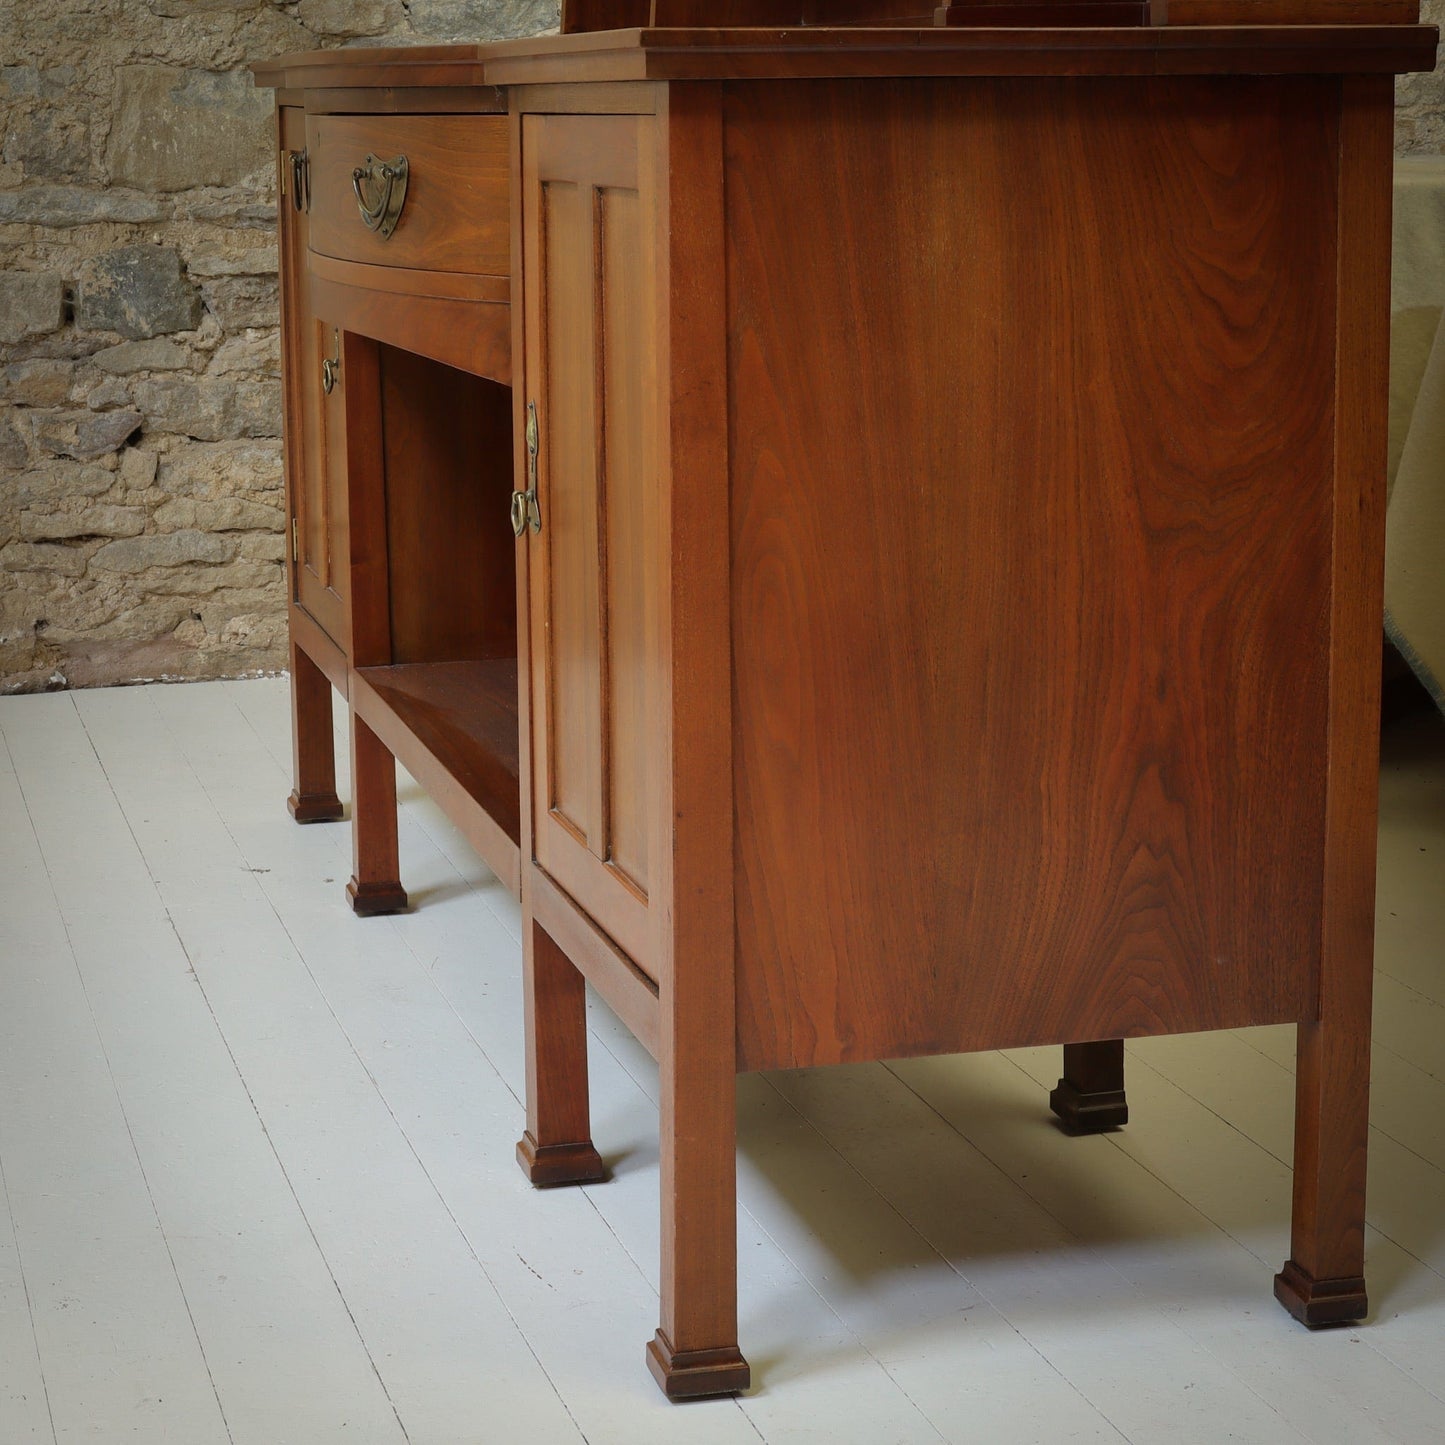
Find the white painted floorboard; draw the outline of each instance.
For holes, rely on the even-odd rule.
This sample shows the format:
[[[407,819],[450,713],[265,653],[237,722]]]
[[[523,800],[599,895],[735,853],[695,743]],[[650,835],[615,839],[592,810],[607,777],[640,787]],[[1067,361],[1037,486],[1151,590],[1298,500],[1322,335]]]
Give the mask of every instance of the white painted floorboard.
[[[1108,1137],[1066,1140],[1047,1121],[1058,1050],[1043,1049],[746,1077],[740,1080],[740,1323],[756,1386],[745,1399],[668,1407],[643,1367],[642,1346],[656,1324],[657,1218],[656,1066],[600,1003],[591,1003],[594,1133],[615,1177],[589,1189],[532,1192],[512,1160],[523,1117],[519,910],[426,797],[402,776],[401,858],[414,909],[393,919],[355,920],[342,897],[351,859],[346,825],[295,827],[284,812],[290,761],[284,680],[0,698],[0,1441],[479,1445],[781,1442],[876,1445],[952,1442],[1440,1442],[1445,1431],[1445,724],[1423,717],[1388,736],[1383,781],[1368,1250],[1374,1316],[1367,1326],[1309,1335],[1273,1304],[1269,1280],[1287,1253],[1293,1054],[1290,1028],[1147,1040],[1129,1047],[1130,1126]]]

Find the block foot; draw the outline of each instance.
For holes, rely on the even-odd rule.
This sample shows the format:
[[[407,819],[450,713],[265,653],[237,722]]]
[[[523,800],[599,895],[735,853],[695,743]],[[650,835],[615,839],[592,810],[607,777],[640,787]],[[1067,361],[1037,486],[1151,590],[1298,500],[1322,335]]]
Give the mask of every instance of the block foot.
[[[299,824],[340,820],[343,815],[343,805],[334,792],[301,794],[293,789],[287,800],[287,807],[293,818]]]
[[[1128,1107],[1123,1089],[1094,1092],[1083,1092],[1066,1078],[1061,1078],[1049,1097],[1049,1105],[1064,1132],[1074,1135],[1092,1134],[1119,1128],[1128,1123]]]
[[[1364,1277],[1315,1280],[1290,1259],[1274,1280],[1274,1296],[1293,1317],[1312,1329],[1352,1323],[1365,1318],[1368,1308]]]
[[[408,894],[398,882],[371,883],[359,883],[354,877],[348,882],[346,893],[352,909],[358,916],[368,917],[404,911],[408,905]]]
[[[525,1133],[516,1146],[517,1159],[523,1171],[534,1186],[541,1188],[573,1184],[601,1182],[608,1177],[606,1167],[591,1141],[546,1145],[538,1145],[530,1133]]]
[[[685,1352],[676,1352],[660,1328],[646,1347],[648,1367],[667,1398],[674,1401],[733,1394],[748,1390],[750,1383],[750,1365],[735,1346]]]

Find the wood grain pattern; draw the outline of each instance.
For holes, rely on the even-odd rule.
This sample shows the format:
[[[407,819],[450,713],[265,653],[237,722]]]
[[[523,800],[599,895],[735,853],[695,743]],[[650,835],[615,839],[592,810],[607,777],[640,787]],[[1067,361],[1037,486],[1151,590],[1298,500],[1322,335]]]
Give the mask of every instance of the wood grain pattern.
[[[1335,439],[1331,520],[1333,562],[1328,617],[1332,664],[1329,683],[1327,796],[1322,826],[1324,879],[1318,996],[1298,1030],[1295,1166],[1290,1260],[1276,1282],[1276,1294],[1291,1312],[1311,1326],[1363,1318],[1367,1309],[1363,1273],[1373,960],[1379,699],[1382,618],[1388,373],[1392,94],[1388,81],[1353,81],[1344,83],[1339,141],[1338,317],[1335,344]]]
[[[344,810],[336,792],[332,700],[330,681],[293,638],[290,649],[293,764],[293,787],[286,804],[297,823],[339,820]]]
[[[515,688],[513,664],[507,658],[485,662],[357,668],[352,674],[351,705],[458,829],[513,896],[520,894],[520,864],[515,815],[508,817],[508,799],[518,795],[507,747]]]
[[[319,275],[314,277],[311,288],[314,310],[332,324],[507,385],[512,380],[510,306],[493,302],[466,302],[453,299],[417,295],[408,291],[389,291]]]
[[[648,696],[656,787],[649,855],[659,905],[649,919],[660,994],[659,1077],[661,1128],[661,1321],[646,1360],[669,1398],[739,1391],[748,1387],[751,1370],[738,1348],[735,1059],[732,1040],[734,1008],[732,723],[729,705],[728,401],[722,97],[716,86],[671,89],[662,133],[640,152],[644,193],[657,195],[651,214],[659,317],[657,348],[642,349],[635,362],[666,397],[665,423],[651,444],[657,484],[648,540],[650,567],[660,580],[655,620],[656,686]]]
[[[312,180],[311,247],[323,255],[377,265],[506,275],[509,271],[507,124],[503,116],[321,116],[307,120]],[[360,216],[351,174],[370,152],[383,162],[405,153],[410,165],[409,181],[400,219],[389,238],[367,229]]]
[[[291,204],[285,190],[293,154],[304,147],[304,113],[293,107],[277,108],[277,140],[279,285],[282,299],[283,466],[288,533],[285,550],[288,612],[297,609],[301,574],[293,536],[299,541],[299,512],[308,487],[307,435],[319,421],[315,401],[303,383],[304,350],[310,310],[306,274],[307,235],[306,216]],[[293,763],[293,787],[287,807],[298,823],[333,820],[342,816],[342,805],[336,795],[331,691],[327,678],[292,633],[290,648]]]
[[[588,82],[925,76],[1251,74],[1399,73],[1433,69],[1438,35],[1434,26],[1383,25],[1153,26],[1007,28],[958,27],[904,28],[799,27],[791,30],[678,28],[604,32],[495,43],[483,49],[488,80],[504,86]]]
[[[647,969],[648,815],[651,804],[644,715],[654,572],[643,560],[644,512],[651,477],[645,457],[657,402],[644,383],[642,355],[650,342],[648,199],[639,188],[639,119],[632,117],[525,116],[522,139],[527,403],[535,403],[539,437],[538,477],[542,530],[529,540],[530,691],[535,860]]]
[[[351,714],[351,762],[353,793],[353,871],[345,891],[353,911],[362,917],[401,912],[409,902],[399,877],[399,864],[395,759],[354,708]]]
[[[1336,139],[1329,81],[996,82],[969,87],[831,85],[728,96],[732,432],[740,1064],[752,1068],[1204,1028],[1306,1016],[1317,985],[1327,674]],[[915,217],[908,233],[862,225],[843,200],[866,183],[883,213]]]
[[[588,1098],[586,1002],[584,978],[547,933],[524,911],[523,955],[527,1128],[517,1147],[518,1160],[531,1183],[542,1186],[595,1182],[606,1177],[606,1170],[592,1142]]]
[[[1416,24],[1420,15],[1419,0],[1163,0],[1166,23],[1174,25],[1295,25],[1310,24],[1347,25]]]
[[[511,396],[505,388],[386,345],[380,351],[391,645],[390,662],[462,661],[515,656],[517,644],[514,544],[509,519],[511,489]]]

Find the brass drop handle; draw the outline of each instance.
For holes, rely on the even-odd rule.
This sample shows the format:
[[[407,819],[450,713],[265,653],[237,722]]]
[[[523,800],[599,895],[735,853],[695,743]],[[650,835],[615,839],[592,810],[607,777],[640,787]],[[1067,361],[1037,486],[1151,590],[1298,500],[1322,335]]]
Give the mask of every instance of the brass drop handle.
[[[325,394],[330,395],[334,388],[339,377],[341,364],[340,353],[339,330],[334,330],[334,356],[322,359],[322,386]]]
[[[309,165],[307,149],[289,152],[291,176],[291,198],[294,209],[298,212],[303,212],[309,209]]]
[[[539,435],[535,402],[529,401],[527,407],[526,440],[528,460],[528,486],[526,491],[513,492],[511,502],[511,519],[514,536],[520,539],[529,524],[534,534],[540,532],[542,524],[537,490]]]
[[[352,174],[353,189],[362,220],[367,227],[384,238],[390,237],[399,221],[406,198],[409,175],[409,163],[404,153],[385,163],[369,153],[363,165],[355,168]]]

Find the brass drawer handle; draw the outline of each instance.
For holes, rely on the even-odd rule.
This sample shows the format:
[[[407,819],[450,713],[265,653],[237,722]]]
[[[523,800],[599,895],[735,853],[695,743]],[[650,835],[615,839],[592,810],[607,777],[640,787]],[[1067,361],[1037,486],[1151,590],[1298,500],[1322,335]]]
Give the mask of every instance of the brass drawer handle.
[[[353,189],[362,219],[367,228],[378,233],[384,238],[390,237],[399,221],[405,201],[409,175],[409,162],[404,154],[384,163],[368,153],[364,165],[354,168],[352,175]]]

